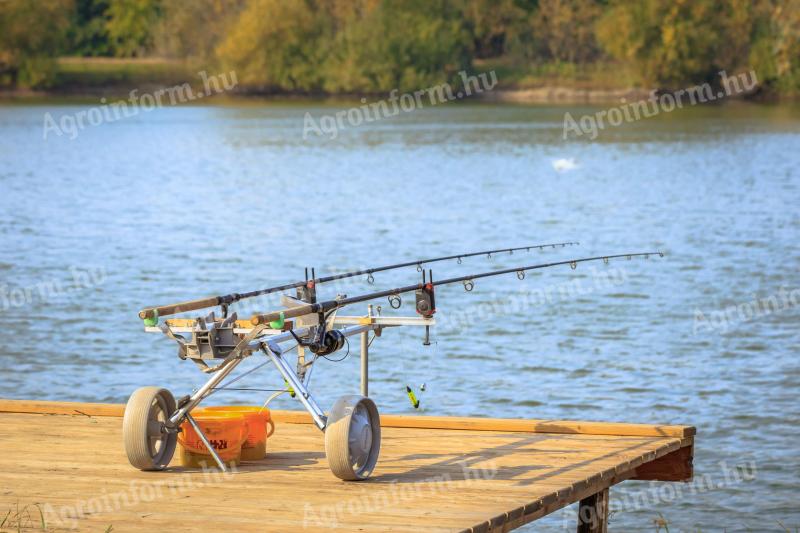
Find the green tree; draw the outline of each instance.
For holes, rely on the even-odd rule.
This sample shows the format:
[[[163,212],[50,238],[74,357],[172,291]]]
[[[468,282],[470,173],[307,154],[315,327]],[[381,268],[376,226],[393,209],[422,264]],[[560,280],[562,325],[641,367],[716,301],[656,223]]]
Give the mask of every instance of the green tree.
[[[246,0],[193,0],[188,2],[166,2],[163,7],[162,19],[156,31],[155,42],[156,50],[165,56],[213,62],[216,48],[233,26],[246,4]]]
[[[27,0],[5,0],[0,3],[0,83],[15,85],[25,87],[39,87],[51,84],[55,76],[55,60],[65,45],[73,5],[71,0],[42,0],[35,2]]]
[[[217,53],[224,65],[236,70],[240,83],[267,90],[294,90],[311,92],[320,90],[323,84],[322,65],[328,52],[327,47],[333,27],[333,21],[324,3],[307,0],[286,1],[280,0],[250,0],[228,34],[219,45]]]
[[[780,92],[796,94],[800,92],[800,0],[784,0],[776,2],[761,2],[755,24],[749,58],[757,73],[759,81]]]
[[[217,48],[217,54],[225,66],[235,69],[241,83],[270,90],[288,90],[310,92],[384,92],[392,89],[409,90],[444,81],[469,64],[470,52],[469,36],[457,9],[444,0],[377,1],[373,0],[300,0],[289,2],[281,0],[250,0],[227,36]]]
[[[507,52],[509,43],[516,43],[520,38],[521,34],[527,31],[528,19],[530,12],[525,6],[514,0],[465,0],[462,10],[466,26],[472,37],[475,58],[481,59],[501,56]]]
[[[530,24],[536,49],[536,55],[544,59],[572,63],[584,63],[597,59],[600,51],[596,38],[594,26],[602,13],[601,5],[595,0],[540,0],[538,9],[531,18]]]
[[[719,0],[677,0],[670,2],[658,0],[644,0],[633,2],[614,0],[598,24],[597,36],[604,49],[618,59],[631,62],[636,65],[645,81],[669,86],[692,81],[710,79],[717,69],[716,57],[722,34],[720,14],[723,2]]]
[[[395,88],[401,91],[411,91],[447,81],[455,81],[456,72],[470,68],[472,41],[457,6],[444,0],[405,0],[384,0],[372,8],[361,11],[358,17],[347,19],[341,31],[337,33],[326,76],[325,89],[329,91],[360,92],[388,92]]]
[[[117,56],[124,57],[142,57],[153,48],[154,38],[154,30],[160,19],[162,12],[161,0],[110,0],[107,11],[108,18],[106,28],[110,41]]]
[[[106,27],[107,21],[108,0],[75,0],[75,4],[69,34],[69,47],[67,54],[79,56],[105,56],[114,55]]]

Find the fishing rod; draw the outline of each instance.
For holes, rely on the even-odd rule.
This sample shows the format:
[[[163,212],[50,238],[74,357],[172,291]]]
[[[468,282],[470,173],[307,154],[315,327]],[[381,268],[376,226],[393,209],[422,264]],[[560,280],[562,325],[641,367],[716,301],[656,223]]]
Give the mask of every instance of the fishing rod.
[[[426,281],[424,271],[422,283],[350,297],[346,297],[320,302],[306,304],[280,311],[274,311],[264,314],[255,314],[250,318],[253,325],[274,324],[282,327],[285,319],[317,313],[327,313],[347,305],[371,300],[384,297],[388,297],[393,308],[399,308],[401,303],[399,294],[417,291],[422,291],[417,293],[417,312],[426,317],[431,317],[435,311],[435,303],[433,299],[434,287],[462,282],[466,291],[473,290],[476,279],[515,273],[521,281],[527,271],[564,265],[570,265],[573,270],[579,263],[603,260],[605,264],[611,259],[626,257],[629,261],[634,257],[643,257],[648,258],[652,255],[664,256],[663,252],[656,251],[591,257],[511,268],[462,276],[433,281],[431,271]]]
[[[288,392],[302,404],[318,429],[325,433],[325,452],[331,472],[340,479],[351,481],[365,479],[371,475],[378,461],[381,436],[380,419],[376,405],[368,396],[368,355],[370,343],[386,328],[398,326],[425,327],[424,344],[430,344],[429,331],[436,308],[433,291],[439,286],[462,283],[467,291],[473,290],[477,279],[515,273],[521,281],[528,271],[565,265],[575,269],[579,263],[655,255],[663,256],[663,252],[655,251],[579,258],[470,274],[433,281],[432,270],[420,268],[422,261],[404,264],[418,264],[422,277],[421,283],[349,297],[341,296],[325,301],[304,298],[304,293],[299,290],[296,298],[284,298],[282,310],[253,315],[249,324],[236,320],[236,313],[218,319],[212,315],[190,321],[166,321],[159,329],[145,320],[145,330],[162,333],[178,343],[178,357],[190,360],[209,376],[205,384],[177,400],[168,389],[161,387],[141,387],[133,393],[126,405],[123,432],[126,453],[131,464],[142,470],[162,470],[170,464],[183,423],[191,426],[221,470],[228,471],[225,464],[190,413],[212,393],[224,389],[260,367],[256,366],[237,377],[228,379],[241,362],[260,351],[273,363],[285,386],[275,393]],[[322,409],[308,389],[310,374],[316,361],[348,346],[348,338],[357,335],[361,338],[361,395],[342,395],[327,412]],[[341,307],[388,296],[390,305],[396,309],[402,305],[401,294],[414,293],[416,313],[422,318],[390,316],[344,317],[337,321],[335,314]],[[405,387],[416,409],[419,404],[410,387]],[[296,363],[283,354],[297,348]],[[161,446],[154,447],[153,438],[159,439]],[[358,272],[374,272],[387,266]],[[208,366],[211,360],[219,361],[215,366]],[[159,415],[154,427],[153,413]],[[219,305],[219,299],[206,299]],[[463,257],[492,251],[451,257]],[[307,358],[306,349],[314,356]],[[298,316],[296,321],[284,320]]]
[[[507,253],[524,250],[552,248],[579,245],[579,242],[559,242],[473,252],[405,262],[373,268],[358,270],[319,278],[315,277],[314,268],[311,269],[311,279],[308,278],[308,269],[306,269],[306,280],[243,293],[232,293],[227,295],[215,296],[172,304],[144,309],[139,312],[139,317],[144,320],[153,320],[165,316],[217,306],[225,308],[231,304],[241,300],[291,289],[301,288],[305,291],[304,298],[313,302],[316,298],[315,287],[319,284],[366,274],[368,283],[374,283],[373,274],[385,271],[416,265],[419,272],[423,271],[422,265],[432,263],[457,259],[460,265],[462,258],[486,255],[490,258],[492,254]]]

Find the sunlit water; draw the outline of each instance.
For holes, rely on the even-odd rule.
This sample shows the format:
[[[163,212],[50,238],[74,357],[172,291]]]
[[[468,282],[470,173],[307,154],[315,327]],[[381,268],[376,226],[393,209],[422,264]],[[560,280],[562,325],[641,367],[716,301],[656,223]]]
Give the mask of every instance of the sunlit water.
[[[404,387],[425,385],[420,411],[427,414],[684,423],[698,426],[695,469],[722,488],[662,492],[655,503],[625,506],[611,517],[615,531],[653,531],[660,512],[672,531],[780,531],[799,528],[799,312],[790,292],[799,289],[800,114],[794,108],[733,106],[690,110],[603,131],[597,140],[562,140],[563,113],[579,116],[597,109],[447,105],[341,131],[337,139],[303,136],[304,113],[333,113],[333,107],[245,103],[205,107],[165,108],[81,131],[76,139],[42,134],[45,112],[57,119],[87,106],[0,106],[0,308],[3,324],[1,397],[121,402],[138,386],[158,384],[184,395],[203,380],[192,364],[178,360],[173,343],[160,335],[144,333],[135,312],[144,305],[264,287],[298,279],[307,265],[323,273],[499,246],[578,240],[578,247],[434,264],[434,278],[589,255],[664,250],[666,257],[555,268],[519,279],[512,275],[478,281],[472,293],[456,285],[437,291],[438,319],[431,347],[422,347],[422,332],[409,327],[386,331],[371,347],[371,393],[383,412],[412,413]],[[326,409],[338,395],[358,391],[357,347],[340,363],[320,361],[312,376],[312,389]],[[751,318],[721,314],[727,307],[785,294],[789,303],[769,315],[760,307]],[[270,366],[238,383],[241,387],[280,388],[282,383]],[[419,274],[412,268],[376,276],[376,288],[416,282]],[[322,290],[322,296],[353,295],[374,288],[361,278]],[[615,502],[662,485],[630,481],[611,494]],[[574,514],[557,513],[535,530],[574,530]],[[219,394],[219,401],[256,403],[267,393],[239,391]],[[755,480],[727,480],[726,468],[755,464]],[[239,308],[241,314],[276,307],[277,295]],[[384,313],[414,315],[410,297],[399,312],[380,300]],[[295,400],[280,398],[275,408],[300,408]],[[581,292],[564,289],[577,279]]]

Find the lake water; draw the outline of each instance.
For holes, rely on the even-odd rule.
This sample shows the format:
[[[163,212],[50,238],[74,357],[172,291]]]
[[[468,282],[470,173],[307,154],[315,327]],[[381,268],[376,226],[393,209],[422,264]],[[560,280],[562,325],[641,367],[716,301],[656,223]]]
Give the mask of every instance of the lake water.
[[[602,131],[596,140],[561,138],[565,111],[577,117],[596,108],[448,104],[341,131],[336,139],[302,136],[305,112],[317,117],[337,111],[329,105],[231,102],[222,105],[164,108],[80,131],[75,139],[42,132],[46,113],[57,119],[86,109],[88,105],[0,105],[0,306],[6,339],[1,350],[0,397],[123,403],[137,386],[162,384],[181,396],[203,381],[191,363],[178,360],[172,341],[143,331],[135,312],[147,305],[259,288],[301,279],[304,267],[315,267],[318,274],[487,248],[576,240],[581,246],[433,264],[434,278],[592,255],[662,250],[665,257],[547,269],[518,280],[513,274],[479,281],[469,294],[459,285],[437,290],[438,325],[429,348],[422,345],[422,332],[409,327],[386,331],[371,347],[371,393],[383,413],[412,413],[404,386],[427,387],[419,395],[423,414],[604,420],[650,423],[683,423],[698,426],[695,474],[709,477],[715,488],[657,490],[662,485],[628,481],[612,493],[612,502],[631,502],[633,495],[658,496],[645,505],[625,503],[611,518],[614,531],[654,531],[661,516],[674,531],[795,531],[800,525],[800,446],[798,442],[800,366],[800,277],[800,110],[791,107],[734,105],[690,109]],[[339,363],[320,361],[310,383],[326,410],[338,395],[358,391],[358,358],[356,353]],[[375,275],[379,289],[415,282],[420,274],[413,268]],[[283,381],[268,367],[239,382],[242,387],[279,388]],[[322,296],[353,295],[373,289],[363,278],[321,289]],[[536,525],[536,531],[574,530],[573,515],[558,514]],[[266,392],[220,392],[218,401],[257,403]],[[278,295],[238,307],[241,314],[276,307]],[[399,312],[380,301],[384,313],[414,315],[408,298]],[[300,408],[295,400],[280,398],[275,408]],[[729,474],[738,464],[748,470],[740,482]]]

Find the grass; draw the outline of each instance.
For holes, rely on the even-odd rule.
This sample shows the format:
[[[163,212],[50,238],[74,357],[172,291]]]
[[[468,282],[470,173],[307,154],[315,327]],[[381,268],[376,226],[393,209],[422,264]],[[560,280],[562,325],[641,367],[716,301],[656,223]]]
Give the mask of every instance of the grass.
[[[184,62],[154,58],[140,59],[96,58],[80,58],[66,57],[57,59],[57,66],[55,82],[54,86],[60,89],[82,88],[102,88],[118,86],[132,87],[150,84],[165,85],[174,85],[197,79],[197,73]]]
[[[504,57],[498,59],[474,60],[474,71],[479,72],[495,71],[498,79],[498,89],[512,89],[521,90],[555,86],[575,89],[592,90],[625,89],[642,86],[642,82],[632,69],[614,63],[600,62],[582,65],[573,63],[554,62],[550,63],[525,63]]]
[[[56,60],[56,70],[50,89],[56,92],[72,93],[123,90],[151,85],[172,86],[188,82],[194,85],[199,82],[198,71],[203,68],[183,61],[155,58],[61,57]],[[533,89],[543,87],[558,87],[585,90],[625,89],[642,86],[641,81],[631,69],[613,63],[601,62],[583,65],[559,62],[547,63],[530,63],[505,57],[474,61],[474,71],[478,73],[494,70],[497,76],[498,89],[517,90]]]
[[[653,520],[656,527],[656,533],[660,533],[663,526],[665,533],[669,533],[668,521],[664,517],[662,513],[658,513],[659,517]]]
[[[20,508],[18,501],[14,508],[9,509],[0,524],[0,530],[5,530],[16,531],[21,533],[23,529],[40,529],[46,532],[46,521],[42,510],[39,504],[30,504]],[[35,520],[36,514],[31,512],[33,508],[38,512],[38,521]]]

